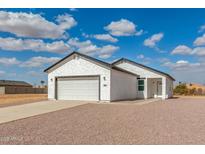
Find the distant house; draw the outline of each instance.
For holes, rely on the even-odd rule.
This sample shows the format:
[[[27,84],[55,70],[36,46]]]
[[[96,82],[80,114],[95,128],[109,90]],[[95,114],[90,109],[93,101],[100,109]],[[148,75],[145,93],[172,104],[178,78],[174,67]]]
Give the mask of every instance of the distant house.
[[[18,94],[25,93],[30,89],[32,88],[32,85],[28,83],[23,81],[19,81],[5,80],[0,80],[0,94]]]
[[[131,99],[138,99],[159,98],[166,99],[172,97],[173,91],[173,84],[174,78],[168,74],[124,58],[121,59],[111,64],[104,62],[83,54],[77,52],[73,52],[61,60],[56,63],[45,70],[48,74],[48,99],[67,100],[82,100],[105,101],[111,101]]]
[[[33,86],[32,85],[28,83],[23,81],[19,81],[5,80],[0,80],[0,94],[28,94],[43,93],[47,93],[47,88],[33,88]]]

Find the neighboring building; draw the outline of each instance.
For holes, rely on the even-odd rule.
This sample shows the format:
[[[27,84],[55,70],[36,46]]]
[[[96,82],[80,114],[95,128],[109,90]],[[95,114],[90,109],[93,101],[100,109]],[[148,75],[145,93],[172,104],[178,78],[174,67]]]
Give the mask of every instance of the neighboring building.
[[[107,63],[88,56],[77,52],[73,52],[61,60],[45,70],[48,74],[48,99],[69,100],[81,100],[104,101],[111,101],[143,98],[143,99],[160,97],[164,99],[172,97],[173,91],[173,83],[174,79],[170,75],[145,66],[126,59],[122,59],[112,64]]]
[[[22,81],[18,81],[4,80],[0,80],[0,94],[46,94],[47,92],[47,87],[41,88],[35,88],[30,84],[26,82]]]
[[[4,80],[0,80],[0,94],[15,94],[26,93],[31,87],[32,89],[32,85],[26,82],[22,81],[18,81]]]

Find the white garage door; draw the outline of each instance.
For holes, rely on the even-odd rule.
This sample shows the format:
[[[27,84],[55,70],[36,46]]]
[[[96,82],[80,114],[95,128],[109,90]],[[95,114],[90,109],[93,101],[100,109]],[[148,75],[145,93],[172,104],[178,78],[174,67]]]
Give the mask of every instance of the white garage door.
[[[87,100],[98,101],[99,99],[99,78],[97,77],[70,77],[66,78],[58,78],[57,81],[57,99],[60,100]]]

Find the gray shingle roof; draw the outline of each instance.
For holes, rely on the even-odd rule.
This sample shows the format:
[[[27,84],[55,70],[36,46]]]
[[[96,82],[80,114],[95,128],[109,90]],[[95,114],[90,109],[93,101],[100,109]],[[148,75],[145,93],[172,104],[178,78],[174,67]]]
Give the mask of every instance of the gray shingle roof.
[[[32,86],[32,85],[28,83],[23,81],[19,81],[7,80],[0,80],[0,86]]]
[[[71,53],[51,66],[44,70],[44,72],[46,72],[52,68],[66,59],[74,54],[76,54],[91,60],[94,61],[95,61],[110,68],[125,72],[130,74],[135,75],[134,73],[128,71],[123,69],[116,66],[115,64],[121,61],[128,61],[133,64],[136,65],[140,66],[149,70],[159,73],[168,77],[175,81],[175,79],[171,76],[168,74],[164,72],[162,72],[153,68],[143,65],[127,59],[123,58],[122,58],[111,64],[94,58],[78,52],[73,52]]]

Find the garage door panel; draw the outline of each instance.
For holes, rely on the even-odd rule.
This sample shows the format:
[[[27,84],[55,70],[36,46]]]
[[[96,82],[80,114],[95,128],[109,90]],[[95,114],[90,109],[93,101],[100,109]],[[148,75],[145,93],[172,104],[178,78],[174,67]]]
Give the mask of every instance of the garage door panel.
[[[59,78],[57,82],[57,98],[60,100],[92,100],[96,101],[99,100],[99,78],[97,77],[82,77],[78,78]]]

